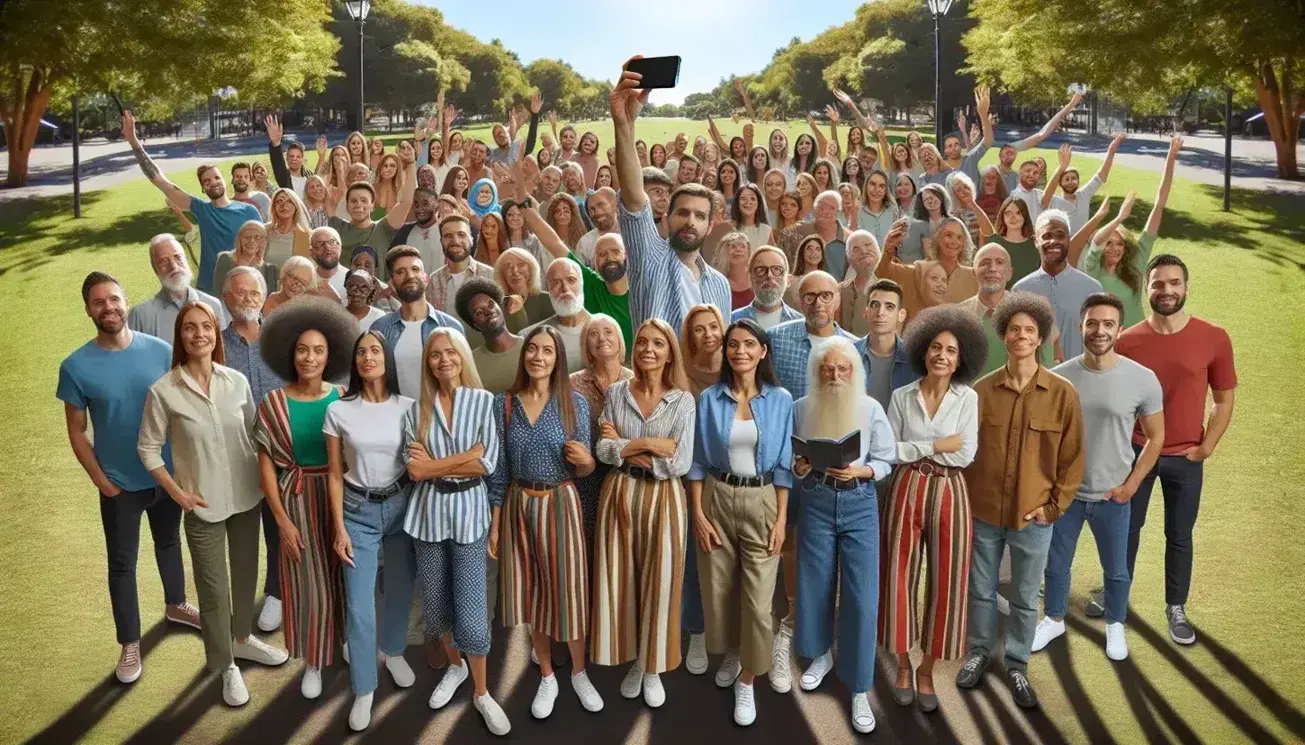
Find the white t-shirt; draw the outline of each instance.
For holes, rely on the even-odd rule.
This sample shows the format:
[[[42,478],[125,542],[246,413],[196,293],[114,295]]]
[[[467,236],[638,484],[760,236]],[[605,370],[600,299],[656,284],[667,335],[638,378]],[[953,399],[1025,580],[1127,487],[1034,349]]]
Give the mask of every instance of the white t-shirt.
[[[414,225],[407,237],[406,244],[418,249],[421,255],[423,266],[427,274],[432,274],[445,265],[446,261],[443,251],[439,233],[438,224],[433,224],[428,228],[424,229],[418,226]]]
[[[359,331],[360,334],[364,333],[369,330],[373,323],[380,318],[387,314],[386,312],[373,306],[370,307],[366,316],[362,319],[358,321]]]
[[[770,313],[757,312],[755,318],[756,321],[763,330],[768,330],[777,325],[783,322],[782,313],[782,304],[781,307]]]
[[[567,357],[568,372],[574,372],[584,369],[583,340],[583,324],[575,326],[565,326],[560,323],[554,323],[554,327],[561,334]]]
[[[1018,186],[1010,192],[1010,196],[1018,198],[1025,202],[1028,209],[1030,221],[1035,222],[1042,211],[1041,200],[1043,196],[1043,190],[1036,188],[1029,190],[1025,190],[1022,186]]]
[[[335,289],[341,301],[342,305],[347,305],[347,295],[345,287],[345,278],[348,271],[342,264],[338,264],[332,275],[328,278],[323,277],[319,274],[315,277],[318,282],[327,282]]]
[[[400,320],[404,327],[394,351],[400,394],[414,400],[420,396],[423,341],[421,332],[422,321],[409,322]]]
[[[735,419],[732,424],[729,439],[729,456],[731,473],[740,476],[756,476],[756,465],[758,441],[758,431],[755,419],[744,421]]]
[[[360,489],[378,489],[391,485],[406,469],[401,421],[413,403],[413,399],[400,395],[391,395],[386,401],[375,403],[365,401],[361,396],[349,400],[341,399],[333,402],[328,406],[323,423],[323,434],[341,439],[346,470],[343,480]]]

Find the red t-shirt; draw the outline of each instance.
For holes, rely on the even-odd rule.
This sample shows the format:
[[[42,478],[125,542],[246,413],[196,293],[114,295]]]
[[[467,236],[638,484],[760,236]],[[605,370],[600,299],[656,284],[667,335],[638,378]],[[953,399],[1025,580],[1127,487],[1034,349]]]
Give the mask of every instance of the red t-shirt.
[[[1237,382],[1232,345],[1227,332],[1221,327],[1192,316],[1182,330],[1174,334],[1158,334],[1148,321],[1143,321],[1120,333],[1116,347],[1117,352],[1153,370],[1161,384],[1164,404],[1165,438],[1162,455],[1175,455],[1190,446],[1201,444],[1204,434],[1207,388],[1221,391],[1235,389]],[[1133,441],[1137,446],[1145,443],[1140,425],[1135,427]]]

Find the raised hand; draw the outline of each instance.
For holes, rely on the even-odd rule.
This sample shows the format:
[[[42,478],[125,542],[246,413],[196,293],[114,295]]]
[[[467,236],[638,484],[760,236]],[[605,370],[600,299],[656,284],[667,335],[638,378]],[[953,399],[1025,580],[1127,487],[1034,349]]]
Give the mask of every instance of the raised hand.
[[[982,135],[981,127],[977,124],[973,124],[970,128],[969,133],[969,139],[971,143],[977,142],[981,139]]]
[[[121,127],[124,138],[128,143],[134,147],[139,143],[136,131],[136,119],[133,112],[128,109],[122,112]]]
[[[1135,190],[1130,190],[1126,195],[1120,209],[1120,218],[1125,219],[1130,215],[1136,201],[1137,193]]]
[[[538,115],[542,107],[542,96],[540,90],[534,90],[531,95],[530,110],[533,115]]]
[[[967,118],[964,111],[958,111],[956,120],[957,126],[957,131],[962,132],[966,131]]]
[[[280,145],[283,135],[283,127],[277,116],[270,114],[265,117],[264,121],[270,143],[274,146]]]
[[[1064,143],[1058,149],[1058,161],[1059,165],[1062,170],[1068,168],[1070,164],[1072,153],[1072,149],[1070,143]]]
[[[614,123],[625,126],[632,126],[648,99],[649,91],[639,88],[642,76],[623,67],[620,79],[610,95],[611,112],[613,117]],[[637,55],[630,60],[642,59],[642,55]]]
[[[1116,152],[1121,145],[1125,141],[1127,137],[1126,133],[1118,133],[1112,140],[1108,148],[1111,152]]]
[[[990,110],[990,88],[986,86],[980,86],[975,89],[975,94],[976,110],[981,118],[986,118]]]
[[[832,93],[838,101],[842,103],[850,109],[855,109],[855,105],[849,94],[848,94],[840,89],[835,88],[831,88]]]
[[[444,122],[446,126],[451,126],[458,117],[460,113],[452,104],[449,104],[444,107],[443,114]]]
[[[1184,136],[1175,132],[1171,137],[1168,154],[1170,158],[1175,157],[1182,147],[1184,142]],[[1119,138],[1123,138],[1121,134]]]
[[[320,157],[326,155],[328,148],[328,142],[326,136],[323,134],[317,138],[315,148]]]
[[[551,126],[555,128],[558,122],[558,118],[557,114],[555,110],[550,110],[547,115],[547,119]]]
[[[840,117],[838,109],[832,105],[827,105],[825,108],[826,115],[832,123],[838,123]]]

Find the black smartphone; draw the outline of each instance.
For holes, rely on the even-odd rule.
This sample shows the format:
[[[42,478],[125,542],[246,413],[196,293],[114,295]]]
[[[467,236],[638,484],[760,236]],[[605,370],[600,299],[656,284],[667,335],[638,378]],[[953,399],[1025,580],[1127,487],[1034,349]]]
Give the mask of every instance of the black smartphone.
[[[109,93],[119,112],[120,116],[124,114],[125,108],[117,94],[111,91]]]
[[[628,71],[639,73],[642,77],[640,85],[640,89],[663,89],[676,87],[679,73],[681,60],[681,56],[658,57],[644,58],[630,61],[627,66]]]

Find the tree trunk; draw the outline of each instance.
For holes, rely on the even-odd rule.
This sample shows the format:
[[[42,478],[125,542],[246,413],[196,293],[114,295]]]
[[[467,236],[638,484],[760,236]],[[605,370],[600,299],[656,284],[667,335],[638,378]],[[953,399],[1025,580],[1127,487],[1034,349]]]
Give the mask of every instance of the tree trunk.
[[[39,122],[52,94],[51,79],[43,68],[37,68],[29,75],[25,89],[20,76],[14,86],[15,100],[8,103],[0,103],[0,116],[3,120],[8,154],[8,168],[6,183],[7,187],[21,187],[27,184],[29,157],[39,130]]]
[[[1292,81],[1290,72],[1292,60],[1288,58],[1284,64],[1282,85],[1278,80],[1272,62],[1262,62],[1255,73],[1256,93],[1270,137],[1274,144],[1277,161],[1277,174],[1280,179],[1299,180],[1300,174],[1297,157],[1297,144],[1299,129],[1299,105],[1292,105],[1296,100],[1292,87]]]

